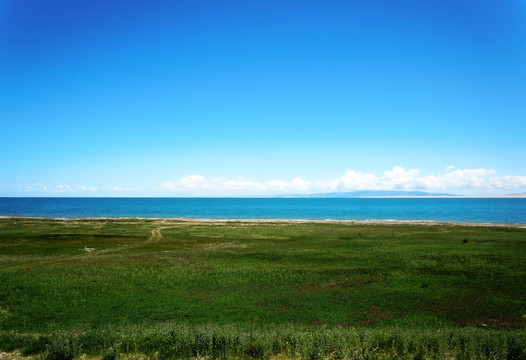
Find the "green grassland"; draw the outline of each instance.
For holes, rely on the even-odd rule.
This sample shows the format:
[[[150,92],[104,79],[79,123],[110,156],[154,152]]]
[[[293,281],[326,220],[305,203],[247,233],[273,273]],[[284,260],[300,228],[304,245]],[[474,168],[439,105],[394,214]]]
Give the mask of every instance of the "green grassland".
[[[526,229],[520,227],[404,224],[373,224],[318,222],[211,222],[121,219],[109,220],[61,220],[4,218],[0,222],[0,351],[26,356],[61,359],[83,356],[108,359],[120,358],[157,358],[392,359],[399,358],[422,359],[526,359]]]

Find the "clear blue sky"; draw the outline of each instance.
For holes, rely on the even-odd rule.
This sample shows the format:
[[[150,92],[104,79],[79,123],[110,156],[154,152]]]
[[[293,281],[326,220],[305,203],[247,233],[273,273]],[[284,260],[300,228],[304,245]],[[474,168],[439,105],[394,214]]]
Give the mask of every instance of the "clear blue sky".
[[[525,1],[205,1],[34,1],[0,0],[0,196],[56,196],[239,195],[353,190],[364,188],[439,190],[460,193],[505,193],[526,191],[526,5]]]

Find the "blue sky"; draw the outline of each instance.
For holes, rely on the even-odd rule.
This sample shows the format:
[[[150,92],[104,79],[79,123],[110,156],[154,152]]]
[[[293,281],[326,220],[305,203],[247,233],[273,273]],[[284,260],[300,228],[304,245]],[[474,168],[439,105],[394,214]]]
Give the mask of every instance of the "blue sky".
[[[501,194],[526,192],[526,4],[522,1],[332,1],[155,1],[26,1],[0,0],[0,196],[187,196],[258,195],[380,189],[439,191],[467,194]]]

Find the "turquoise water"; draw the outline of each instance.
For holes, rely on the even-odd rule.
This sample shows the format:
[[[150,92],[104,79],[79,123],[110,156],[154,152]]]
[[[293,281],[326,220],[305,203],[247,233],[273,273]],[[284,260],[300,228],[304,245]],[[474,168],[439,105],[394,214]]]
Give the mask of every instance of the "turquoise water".
[[[345,220],[417,220],[488,223],[526,224],[526,198],[441,198],[334,198],[330,199],[316,198],[149,198],[0,198],[0,216],[11,216],[63,218],[121,217],[219,219],[322,219]]]

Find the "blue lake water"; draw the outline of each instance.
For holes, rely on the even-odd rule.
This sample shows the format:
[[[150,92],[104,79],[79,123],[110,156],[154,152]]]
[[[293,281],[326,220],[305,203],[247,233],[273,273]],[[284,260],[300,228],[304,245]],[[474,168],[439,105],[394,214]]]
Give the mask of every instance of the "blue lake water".
[[[489,223],[526,224],[526,199],[522,198],[355,198],[334,198],[330,199],[316,198],[0,198],[0,216],[12,216],[58,218],[136,217],[152,218],[237,219],[322,219],[345,220],[416,220]]]

